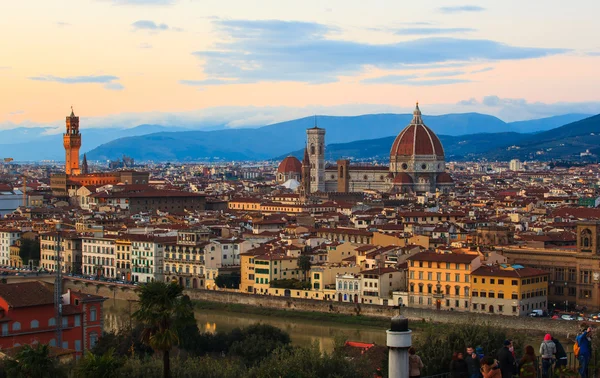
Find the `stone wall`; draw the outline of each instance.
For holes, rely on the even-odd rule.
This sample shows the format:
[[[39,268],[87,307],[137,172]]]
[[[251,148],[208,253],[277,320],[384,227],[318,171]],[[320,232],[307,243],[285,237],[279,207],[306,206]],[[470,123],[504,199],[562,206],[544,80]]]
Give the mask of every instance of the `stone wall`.
[[[233,304],[239,304],[283,310],[334,313],[356,316],[357,315],[384,318],[388,319],[398,314],[398,309],[376,305],[344,303],[305,299],[255,295],[225,291],[200,290],[196,289],[184,291],[193,300]],[[573,336],[577,329],[578,322],[571,321],[553,320],[546,318],[514,317],[510,316],[463,313],[448,311],[440,311],[403,307],[400,312],[410,320],[427,321],[442,323],[458,323],[489,324],[493,326],[515,330],[528,330],[554,334],[563,336],[568,335]],[[86,293],[105,296],[110,299],[131,300],[137,300],[137,294],[133,288],[118,287],[105,285],[98,286],[79,282],[74,282],[66,279],[64,283],[64,290],[69,289]]]

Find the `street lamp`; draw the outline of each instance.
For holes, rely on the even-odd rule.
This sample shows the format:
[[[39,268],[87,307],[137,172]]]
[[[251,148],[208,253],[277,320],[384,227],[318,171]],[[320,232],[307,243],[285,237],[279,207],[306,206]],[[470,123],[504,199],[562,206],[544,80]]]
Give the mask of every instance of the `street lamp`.
[[[565,310],[566,311],[568,311],[568,299],[564,302],[566,303]],[[567,283],[566,281],[564,282],[565,288],[565,292],[567,292],[568,281]],[[564,294],[567,295],[568,295],[568,293]]]

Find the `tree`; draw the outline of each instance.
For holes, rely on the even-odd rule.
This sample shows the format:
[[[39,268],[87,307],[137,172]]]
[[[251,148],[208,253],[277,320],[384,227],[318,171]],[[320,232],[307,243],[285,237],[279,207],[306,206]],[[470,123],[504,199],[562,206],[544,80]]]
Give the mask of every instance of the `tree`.
[[[215,284],[220,288],[228,288],[239,289],[240,284],[241,280],[240,274],[238,272],[234,272],[230,274],[222,274],[218,275],[215,279]]]
[[[297,262],[298,266],[303,272],[305,282],[307,279],[307,273],[310,271],[311,267],[311,263],[310,256],[306,255],[300,255],[298,258]]]
[[[24,238],[20,239],[20,244],[19,255],[23,261],[23,265],[29,265],[29,260],[40,261],[40,244],[39,240]]]
[[[133,318],[143,324],[142,340],[156,351],[163,352],[163,378],[170,378],[171,374],[170,363],[170,350],[179,343],[178,330],[184,325],[189,323],[194,317],[192,304],[188,297],[183,295],[183,288],[174,282],[168,283],[156,281],[145,284],[139,290],[139,309],[133,314]]]
[[[5,364],[6,373],[9,377],[18,378],[51,378],[64,376],[58,367],[55,359],[50,356],[50,346],[37,343],[35,346],[26,345],[18,352],[14,359],[8,360]]]
[[[248,366],[256,365],[269,356],[276,350],[288,346],[291,341],[289,334],[276,327],[266,324],[255,324],[242,329],[234,329],[229,336],[229,353],[236,356],[240,357],[244,362]]]
[[[87,351],[85,356],[77,365],[76,370],[77,376],[89,378],[110,378],[116,376],[119,369],[123,364],[122,360],[115,356],[115,349],[109,349],[107,352],[100,356]]]

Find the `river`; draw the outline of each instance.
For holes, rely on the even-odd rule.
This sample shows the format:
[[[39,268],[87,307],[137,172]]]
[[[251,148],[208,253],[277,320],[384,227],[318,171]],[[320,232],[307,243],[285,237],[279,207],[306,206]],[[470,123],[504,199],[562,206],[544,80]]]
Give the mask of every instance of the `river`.
[[[195,314],[200,332],[227,332],[237,327],[243,327],[257,323],[270,324],[285,331],[289,334],[293,345],[308,346],[316,342],[322,351],[332,351],[336,337],[341,337],[347,340],[367,342],[371,342],[381,345],[386,345],[386,334],[385,329],[355,325],[342,324],[334,322],[314,321],[298,319],[289,319],[231,312],[212,310],[196,310]],[[104,310],[105,330],[110,331],[129,325],[130,311],[135,311],[135,303],[130,306],[129,301],[110,299],[104,303]]]

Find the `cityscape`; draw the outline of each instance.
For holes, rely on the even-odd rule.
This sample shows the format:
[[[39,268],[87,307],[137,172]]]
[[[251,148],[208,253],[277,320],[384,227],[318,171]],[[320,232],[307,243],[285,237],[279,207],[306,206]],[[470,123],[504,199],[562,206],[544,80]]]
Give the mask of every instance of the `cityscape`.
[[[514,12],[517,3],[471,5],[413,4],[405,9],[414,16],[429,11],[428,17],[396,20],[389,14],[402,8],[381,1],[381,25],[359,18],[366,5],[266,4],[268,19],[236,0],[206,6],[212,12],[193,22],[188,15],[200,10],[193,0],[92,0],[76,4],[64,15],[79,15],[87,23],[113,13],[116,28],[105,32],[115,40],[114,47],[97,45],[92,50],[71,33],[98,43],[98,34],[72,20],[51,21],[56,9],[36,10],[49,36],[20,35],[25,45],[43,50],[61,36],[89,54],[80,61],[95,74],[65,73],[54,51],[35,65],[18,54],[0,65],[0,76],[9,88],[23,81],[26,85],[0,106],[0,377],[425,377],[430,378],[595,377],[600,374],[600,338],[594,335],[600,319],[600,146],[599,49],[575,25],[597,25],[587,14],[565,12],[564,5],[549,4],[545,21],[558,24],[562,12],[574,35],[522,38],[525,27],[502,36],[487,24]],[[124,60],[110,75],[93,62],[98,52]],[[127,76],[141,52],[158,64]],[[192,51],[193,64],[178,56],[183,45]],[[0,30],[21,33],[21,27],[12,20]],[[15,3],[6,9],[22,16],[27,8]],[[585,1],[589,14],[600,10],[595,2]],[[547,28],[539,14],[530,27]],[[182,61],[165,61],[167,51]],[[141,19],[140,9],[158,21]]]

